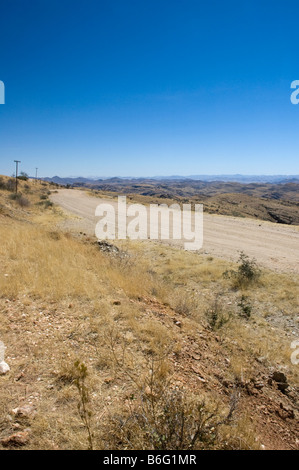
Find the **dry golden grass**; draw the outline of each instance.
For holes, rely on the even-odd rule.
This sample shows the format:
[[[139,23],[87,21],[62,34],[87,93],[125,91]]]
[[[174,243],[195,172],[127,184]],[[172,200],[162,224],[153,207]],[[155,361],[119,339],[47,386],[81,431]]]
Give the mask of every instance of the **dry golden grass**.
[[[237,265],[152,242],[119,242],[120,256],[103,253],[93,241],[72,236],[55,228],[62,215],[57,209],[36,205],[46,187],[38,183],[31,183],[28,192],[32,205],[25,209],[19,208],[1,191],[1,204],[12,217],[0,216],[0,308],[1,314],[0,337],[7,347],[6,356],[12,372],[0,378],[0,437],[4,437],[18,429],[31,428],[31,437],[27,449],[83,449],[88,447],[86,430],[77,411],[78,397],[73,366],[77,360],[85,363],[88,370],[87,384],[89,392],[95,448],[113,446],[107,439],[109,426],[116,416],[127,417],[132,403],[131,398],[146,388],[154,361],[160,365],[160,383],[170,380],[173,386],[183,387],[186,393],[213,402],[220,402],[222,412],[229,406],[230,395],[223,392],[222,380],[245,384],[259,373],[267,374],[267,367],[284,367],[291,385],[298,384],[298,370],[290,361],[291,332],[286,330],[286,320],[295,318],[298,293],[298,280],[288,275],[263,272],[259,283],[237,292],[223,274],[228,269],[235,269]],[[242,406],[231,426],[225,427],[215,446],[223,448],[259,448],[252,416],[258,420],[255,408],[243,397]],[[222,311],[230,317],[229,322],[212,332],[205,313],[215,303],[215,298],[219,299]],[[13,416],[12,409],[30,401],[38,413],[27,422],[20,422]],[[252,306],[252,316],[247,320],[241,317],[238,303],[243,293]],[[264,356],[267,366],[258,365],[256,358]],[[138,443],[146,447],[144,439]]]

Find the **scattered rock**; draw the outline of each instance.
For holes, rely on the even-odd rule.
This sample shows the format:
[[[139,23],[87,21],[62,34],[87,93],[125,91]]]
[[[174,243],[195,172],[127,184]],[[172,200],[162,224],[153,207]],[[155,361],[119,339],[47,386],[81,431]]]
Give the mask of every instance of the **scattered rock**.
[[[24,376],[25,375],[23,371],[19,374],[18,374],[16,378],[15,379],[16,382],[22,379]]]
[[[261,364],[265,364],[267,361],[266,357],[262,356],[257,358],[256,357],[256,361]]]
[[[222,384],[225,388],[229,388],[233,386],[232,382],[228,380],[224,379],[223,381],[222,379]]]
[[[201,358],[201,356],[197,354],[192,354],[191,357],[195,360],[199,361]]]
[[[118,254],[120,250],[114,245],[106,241],[102,240],[97,242],[99,247],[101,251],[105,252]]]
[[[260,381],[261,382],[254,382],[254,387],[258,390],[262,390],[264,387],[264,383]]]
[[[108,377],[104,379],[104,383],[107,384],[108,384],[112,383],[114,379],[112,378],[114,377]]]
[[[28,418],[33,416],[37,413],[36,412],[33,407],[34,406],[29,405],[26,405],[19,407],[12,410],[12,411],[16,418]]]
[[[277,413],[281,418],[285,420],[286,419],[295,419],[295,415],[294,410],[290,407],[286,406],[282,403],[280,403],[280,408],[277,412]]]
[[[148,386],[146,386],[144,391],[145,395],[150,396],[148,397],[156,398],[157,396],[156,392],[150,387]]]
[[[203,383],[206,383],[206,380],[200,376],[197,376],[197,379]]]
[[[11,435],[8,437],[1,440],[1,443],[3,447],[17,447],[26,445],[28,443],[30,436],[30,431],[28,428],[27,430],[21,431]]]
[[[0,361],[0,375],[4,375],[8,372],[10,371],[10,367],[9,366],[6,362],[2,361],[1,363]]]
[[[20,429],[21,427],[22,426],[18,423],[12,423],[12,427],[15,429]]]
[[[283,392],[285,392],[289,385],[286,378],[285,374],[279,371],[274,371],[271,377],[271,378],[275,383],[276,381],[279,390]]]
[[[121,301],[117,300],[114,300],[113,302],[113,306],[114,305],[118,306],[121,305]]]

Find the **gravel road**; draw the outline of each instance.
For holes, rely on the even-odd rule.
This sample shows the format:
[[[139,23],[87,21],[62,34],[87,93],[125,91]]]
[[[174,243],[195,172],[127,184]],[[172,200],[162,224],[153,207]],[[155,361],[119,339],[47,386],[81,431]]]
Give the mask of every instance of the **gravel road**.
[[[233,260],[238,260],[240,251],[244,251],[249,257],[254,257],[260,265],[277,271],[299,273],[299,226],[288,226],[250,219],[208,214],[204,213],[203,220],[203,247],[201,251],[212,256]],[[98,204],[103,203],[113,204],[117,215],[117,199],[103,199],[89,196],[86,192],[78,190],[63,189],[50,195],[51,200],[69,214],[75,216],[66,222],[71,228],[95,235],[95,227],[98,220],[95,216],[95,210]],[[183,241],[171,240],[162,242],[183,246]]]

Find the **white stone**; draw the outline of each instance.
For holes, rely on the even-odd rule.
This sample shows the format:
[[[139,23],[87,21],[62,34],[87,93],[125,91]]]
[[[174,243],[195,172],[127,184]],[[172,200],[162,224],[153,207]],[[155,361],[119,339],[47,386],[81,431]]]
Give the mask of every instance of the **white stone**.
[[[1,363],[0,361],[0,375],[3,375],[10,371],[10,368],[6,362],[2,361]]]

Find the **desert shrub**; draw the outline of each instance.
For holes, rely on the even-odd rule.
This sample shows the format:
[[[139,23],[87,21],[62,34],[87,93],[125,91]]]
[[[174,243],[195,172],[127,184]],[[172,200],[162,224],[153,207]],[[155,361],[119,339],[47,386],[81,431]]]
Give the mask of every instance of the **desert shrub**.
[[[213,448],[215,442],[217,437],[217,424],[215,420],[216,414],[208,412],[204,402],[192,403],[187,401],[184,393],[180,390],[168,390],[158,399],[151,399],[148,394],[144,393],[140,398],[138,403],[132,410],[128,416],[116,419],[114,423],[117,437],[118,437],[121,448],[128,447],[135,448],[134,437],[138,436],[143,440],[142,447],[144,448],[158,450],[190,450],[201,447],[205,449]]]
[[[6,189],[9,191],[13,191],[15,190],[15,186],[16,184],[14,179],[12,178],[11,178],[7,181],[6,185]]]
[[[15,180],[12,178],[11,178],[6,181],[1,177],[0,178],[0,189],[2,189],[10,191],[14,191],[15,189]]]
[[[37,203],[38,205],[43,206],[46,208],[48,208],[53,207],[53,203],[46,197],[46,199],[45,200],[41,200],[41,201]]]
[[[242,251],[239,258],[239,265],[237,270],[235,272],[234,270],[226,271],[223,274],[224,277],[233,281],[233,286],[236,288],[245,288],[257,282],[261,275],[261,271],[257,264],[255,259],[251,259]]]
[[[189,293],[185,294],[181,292],[180,292],[179,296],[174,299],[174,301],[170,299],[171,304],[172,304],[175,311],[181,315],[185,316],[189,316],[197,310],[197,303],[195,298]]]
[[[73,368],[73,382],[76,387],[78,391],[79,396],[78,407],[78,411],[83,424],[87,432],[88,444],[88,450],[93,450],[93,437],[91,419],[92,421],[92,412],[90,408],[90,397],[89,388],[86,382],[88,375],[86,364],[76,361]]]
[[[9,196],[9,198],[12,200],[16,201],[19,205],[20,207],[25,208],[23,207],[27,207],[30,205],[30,201],[26,198],[20,193],[14,193]]]
[[[246,296],[242,295],[241,299],[240,300],[237,305],[240,309],[240,316],[246,318],[248,321],[250,317],[252,312],[252,306],[249,302]]]
[[[29,200],[23,196],[21,195],[18,199],[17,197],[17,201],[20,207],[25,208],[23,207],[28,207],[30,204]]]
[[[219,411],[219,406],[209,405],[201,398],[190,396],[184,389],[176,387],[168,380],[163,379],[158,368],[151,370],[149,376],[142,385],[137,387],[137,391],[131,394],[128,405],[127,412],[116,416],[112,416],[109,424],[108,445],[116,449],[134,449],[175,450],[212,449],[217,447],[218,435],[221,426],[229,423],[236,405],[236,400],[232,401],[229,412],[225,414]]]
[[[14,200],[16,200],[20,198],[21,197],[21,193],[14,193],[10,195],[9,198],[9,199]]]
[[[53,207],[53,203],[49,200],[46,200],[44,203],[45,208],[48,208]]]
[[[230,313],[228,312],[229,313],[224,312],[224,309],[222,304],[219,298],[219,296],[216,296],[213,301],[210,307],[206,310],[205,314],[210,328],[214,331],[219,329],[223,326],[229,321],[230,317]]]
[[[18,177],[19,180],[27,181],[29,178],[28,174],[24,172],[21,172],[19,176]]]

